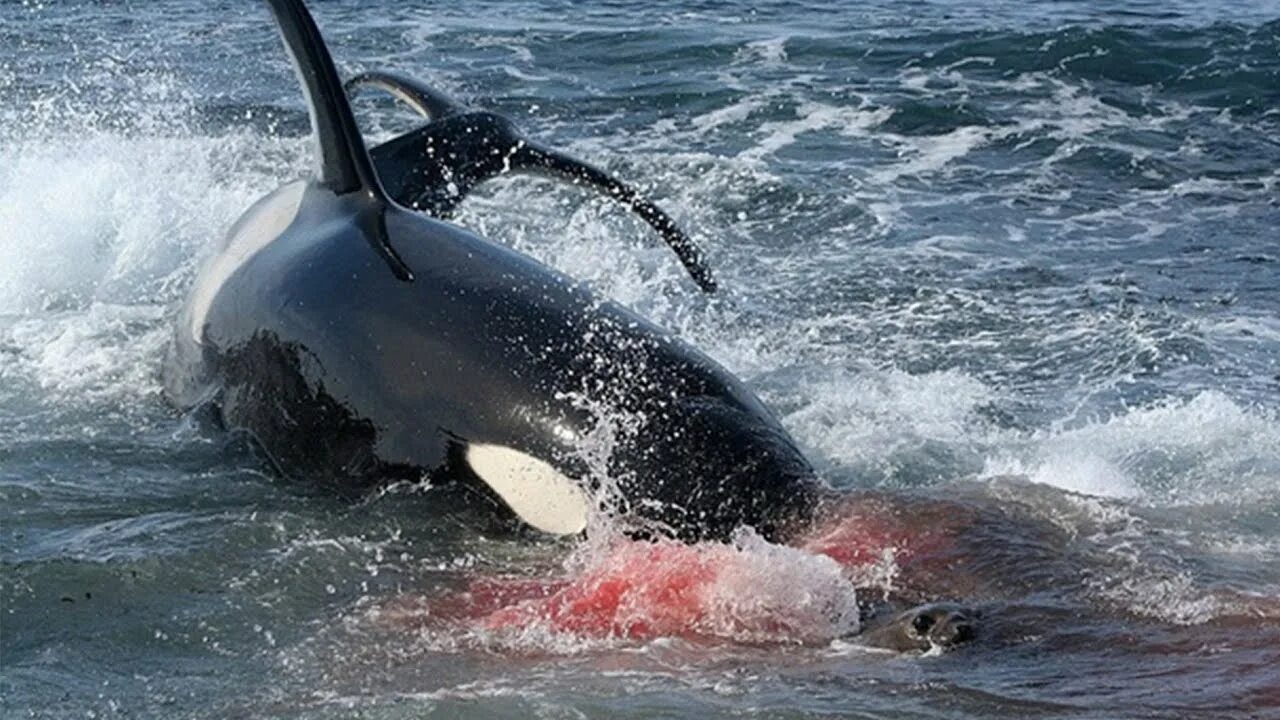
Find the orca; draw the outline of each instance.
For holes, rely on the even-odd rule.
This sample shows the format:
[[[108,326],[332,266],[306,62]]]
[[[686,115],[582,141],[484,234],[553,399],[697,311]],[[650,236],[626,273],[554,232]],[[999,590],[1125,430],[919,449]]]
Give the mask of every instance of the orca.
[[[379,177],[388,195],[400,204],[442,219],[450,219],[461,201],[481,182],[504,174],[525,172],[563,180],[595,191],[633,211],[659,234],[675,253],[695,283],[707,294],[716,291],[716,283],[700,249],[665,212],[628,184],[591,165],[526,137],[509,118],[497,113],[467,108],[443,93],[413,79],[389,72],[365,72],[345,82],[348,92],[363,86],[385,90],[397,97],[430,121],[425,125],[372,148],[370,154]]]
[[[178,408],[212,407],[225,428],[249,436],[282,475],[356,493],[401,479],[469,489],[467,495],[532,529],[560,537],[581,534],[595,509],[614,513],[637,535],[664,534],[691,541],[729,538],[738,527],[751,526],[768,538],[781,537],[811,514],[820,491],[811,466],[772,413],[732,374],[667,331],[523,254],[402,205],[389,193],[364,142],[329,52],[302,0],[267,0],[305,92],[318,149],[315,175],[283,186],[250,206],[199,273],[177,319],[164,371],[165,393]]]

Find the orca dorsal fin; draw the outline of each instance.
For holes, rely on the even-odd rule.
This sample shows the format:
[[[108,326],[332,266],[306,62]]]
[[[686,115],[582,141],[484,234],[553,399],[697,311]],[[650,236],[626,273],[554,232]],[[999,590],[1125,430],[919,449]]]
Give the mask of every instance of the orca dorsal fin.
[[[369,241],[383,257],[396,277],[405,281],[413,281],[413,274],[392,246],[388,236],[385,216],[388,208],[395,206],[380,182],[362,138],[342,83],[318,28],[301,0],[267,0],[306,95],[313,128],[317,138],[319,161],[319,183],[339,195],[361,192],[370,202],[355,219]]]
[[[338,194],[365,191],[375,198],[386,201],[386,195],[380,184],[365,146],[338,73],[317,26],[301,0],[267,0],[306,95],[313,128],[317,136],[319,157],[319,182]]]

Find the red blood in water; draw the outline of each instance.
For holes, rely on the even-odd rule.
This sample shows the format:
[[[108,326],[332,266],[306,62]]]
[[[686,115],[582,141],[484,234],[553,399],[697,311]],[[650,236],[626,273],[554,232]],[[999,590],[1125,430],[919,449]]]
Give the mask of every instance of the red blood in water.
[[[542,598],[532,597],[489,614],[481,620],[483,626],[492,630],[521,627],[540,622],[553,631],[595,637],[609,636],[640,639],[694,633],[709,612],[708,593],[718,575],[717,566],[723,565],[735,551],[728,546],[707,544],[694,546],[663,542],[659,543],[631,543],[618,547],[605,563],[599,564],[571,581],[547,585]]]
[[[907,512],[876,499],[852,499],[815,526],[795,549],[768,545],[761,541],[750,549],[715,543],[683,544],[672,541],[622,543],[589,560],[588,568],[575,577],[542,579],[481,577],[473,580],[465,594],[431,602],[430,615],[439,620],[463,621],[491,631],[518,630],[531,627],[583,637],[613,637],[641,640],[664,636],[715,636],[780,641],[814,639],[839,629],[852,598],[851,588],[835,568],[814,556],[826,556],[851,572],[883,561],[887,554],[900,564],[931,555],[947,546],[948,525],[935,514]]]
[[[908,559],[912,553],[913,539],[900,527],[879,517],[859,514],[841,518],[837,521],[828,523],[815,529],[800,546],[804,550],[829,556],[845,567],[865,566],[881,561],[888,551],[896,559]]]
[[[875,500],[864,500],[859,502],[849,502],[840,511],[814,527],[798,545],[801,549],[830,557],[846,568],[857,568],[882,562],[887,556],[900,565],[943,551],[949,546],[947,535],[955,529],[933,513],[915,513]]]

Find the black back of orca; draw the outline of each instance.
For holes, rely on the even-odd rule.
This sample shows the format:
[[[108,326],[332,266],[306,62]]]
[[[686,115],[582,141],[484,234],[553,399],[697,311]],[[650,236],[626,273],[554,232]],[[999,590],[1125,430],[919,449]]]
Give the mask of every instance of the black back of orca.
[[[809,511],[816,492],[811,469],[777,421],[751,393],[718,365],[652,324],[519,253],[394,204],[375,175],[330,58],[310,17],[299,0],[269,0],[309,98],[321,153],[317,179],[287,185],[255,204],[233,227],[224,246],[202,270],[180,318],[166,373],[166,387],[173,401],[186,408],[213,397],[227,427],[250,433],[283,472],[349,489],[397,478],[482,479],[521,518],[549,532],[577,532],[582,524],[532,506],[562,497],[545,479],[550,471],[586,484],[591,476],[583,446],[601,440],[601,418],[627,418],[627,430],[614,436],[607,467],[626,509],[685,539],[725,538],[738,526],[751,525],[770,537]],[[552,498],[521,496],[545,490]]]

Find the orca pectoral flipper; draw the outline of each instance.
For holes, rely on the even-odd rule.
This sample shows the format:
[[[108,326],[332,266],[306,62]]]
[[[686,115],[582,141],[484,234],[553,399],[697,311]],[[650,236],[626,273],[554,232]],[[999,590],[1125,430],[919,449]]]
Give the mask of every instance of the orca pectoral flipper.
[[[493,113],[465,112],[451,114],[373,148],[370,153],[386,190],[400,204],[442,219],[449,219],[463,199],[481,182],[511,170],[511,158],[524,142],[506,119]]]
[[[566,179],[573,183],[592,188],[636,213],[657,232],[674,252],[692,278],[704,292],[713,293],[717,286],[701,250],[664,211],[629,185],[587,163],[532,142],[527,142],[512,155],[511,167]]]
[[[388,193],[399,203],[447,220],[467,194],[483,181],[512,172],[528,172],[567,180],[574,184],[594,189],[639,215],[670,246],[697,285],[707,294],[716,291],[716,283],[700,249],[665,212],[629,185],[591,165],[526,138],[506,116],[484,111],[469,111],[444,95],[414,80],[387,73],[365,73],[347,82],[348,90],[364,85],[390,91],[432,122],[371,149],[370,154]]]

